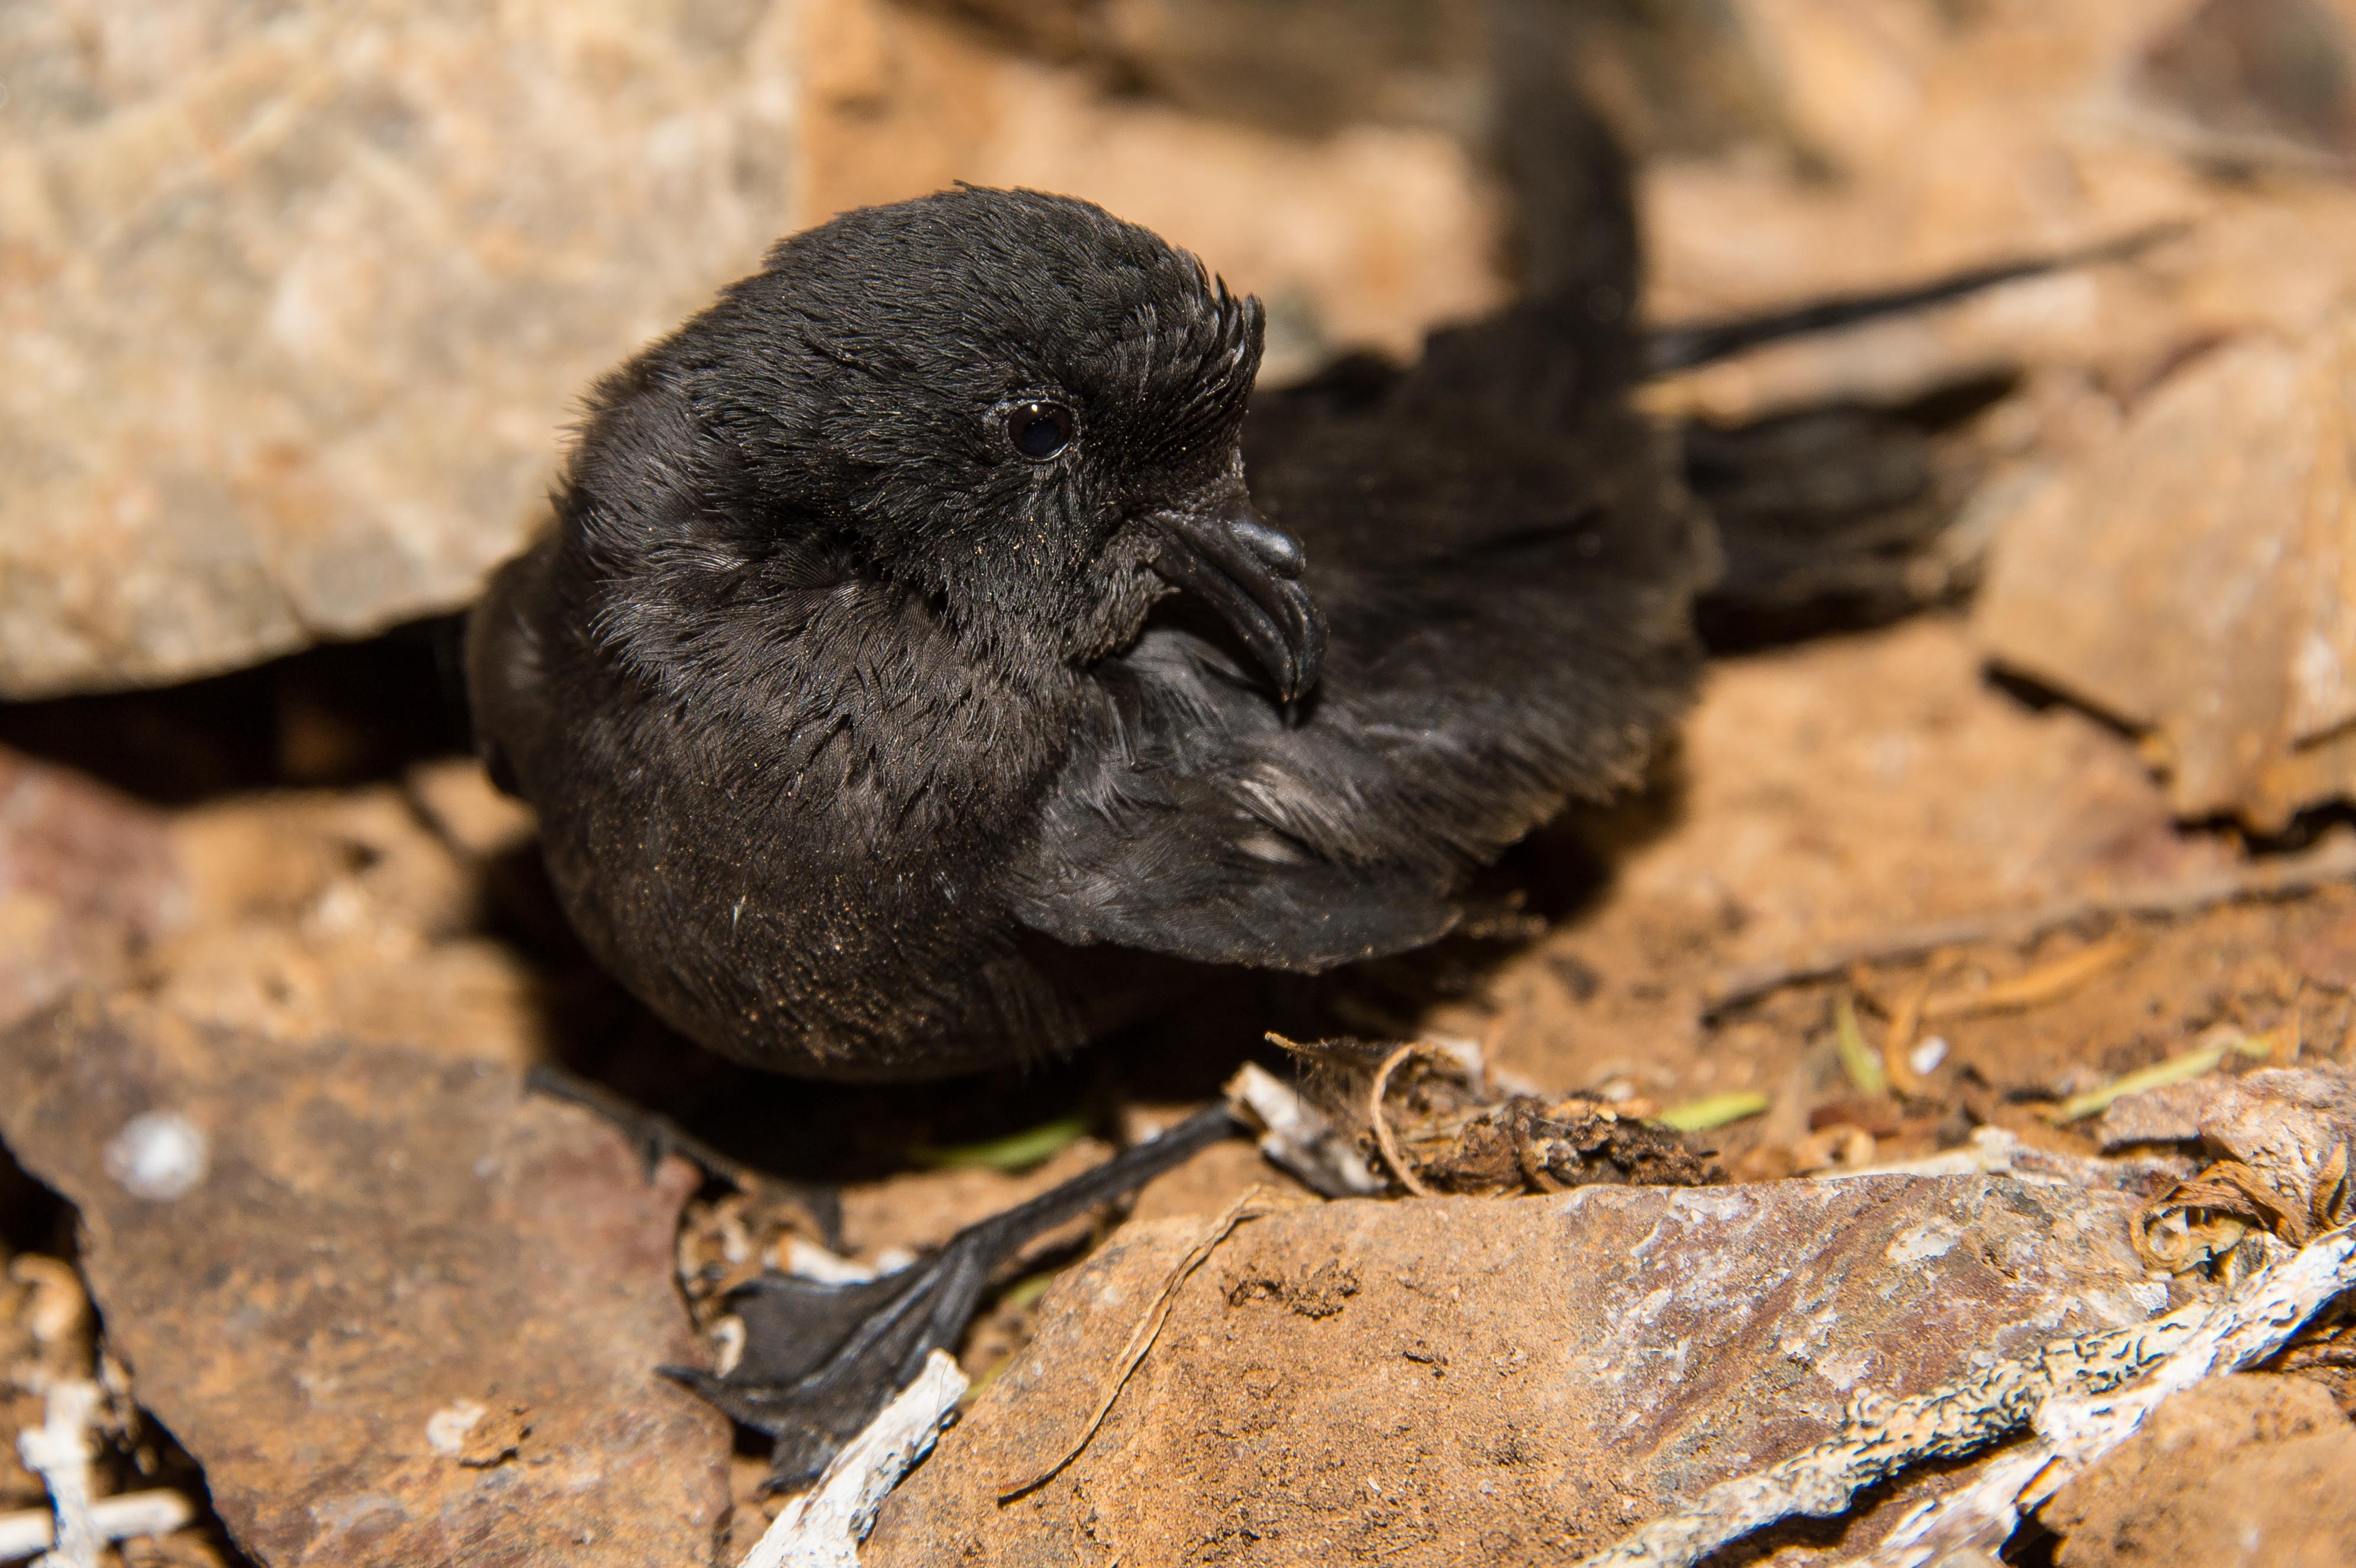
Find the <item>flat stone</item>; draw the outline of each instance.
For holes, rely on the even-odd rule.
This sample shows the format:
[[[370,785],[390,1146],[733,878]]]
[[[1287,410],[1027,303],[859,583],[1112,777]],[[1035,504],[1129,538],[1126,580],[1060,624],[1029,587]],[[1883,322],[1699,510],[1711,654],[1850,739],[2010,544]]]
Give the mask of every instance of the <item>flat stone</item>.
[[[2327,1568],[2356,1560],[2356,1495],[2347,1483],[2356,1469],[2356,1429],[2320,1384],[2294,1377],[2248,1374],[2217,1379],[2183,1391],[2158,1406],[2137,1435],[2058,1492],[2040,1512],[2040,1521],[2063,1537],[2053,1558],[2063,1568],[2153,1568],[2183,1563],[2254,1568]]]
[[[2291,1200],[2295,1210],[2331,1209],[2330,1189],[2343,1179],[2351,1155],[2356,1155],[2356,1072],[2333,1062],[2316,1066],[2259,1071],[2239,1077],[2213,1074],[2124,1097],[2106,1110],[2095,1132],[2105,1151],[2140,1143],[2200,1141],[2206,1157],[2246,1165]]]
[[[2147,732],[2178,814],[2190,818],[2231,813],[2263,831],[2279,831],[2297,812],[2356,792],[2356,473],[2349,440],[2356,398],[2356,312],[2321,319],[2303,342],[2254,336],[2201,357],[2153,393],[2119,435],[2029,501],[2003,526],[1976,607],[1976,628],[1986,648],[2003,664]]]
[[[18,6],[0,42],[0,698],[170,682],[461,603],[540,519],[562,429],[590,378],[699,305],[788,226],[793,4],[598,1],[524,10],[177,0],[162,11]]]
[[[728,1496],[725,1422],[653,1369],[700,1354],[670,1271],[678,1211],[696,1178],[674,1160],[650,1184],[620,1134],[580,1108],[526,1094],[511,1070],[394,1047],[292,1041],[80,995],[0,1036],[0,1136],[23,1166],[79,1206],[84,1272],[139,1399],[204,1466],[214,1506],[241,1547],[268,1568],[303,1564],[686,1565],[710,1563]]]
[[[1724,1477],[1776,1461],[1826,1435],[1858,1393],[1911,1394],[2054,1337],[2139,1320],[2168,1302],[2127,1244],[2128,1197],[2002,1179],[1862,1179],[1708,1189],[1590,1189],[1552,1198],[1333,1203],[1283,1212],[1237,1229],[1179,1289],[1167,1326],[1087,1447],[1052,1479],[1001,1507],[1001,1489],[1037,1474],[1077,1441],[1134,1327],[1207,1223],[1199,1216],[1130,1227],[1049,1293],[1037,1338],[891,1502],[862,1560],[870,1567],[1189,1562],[1442,1563],[1562,1560],[1602,1546]]]
[[[80,773],[0,750],[0,1028],[75,987],[106,979],[130,958],[180,925],[188,909],[185,876],[165,814]]]

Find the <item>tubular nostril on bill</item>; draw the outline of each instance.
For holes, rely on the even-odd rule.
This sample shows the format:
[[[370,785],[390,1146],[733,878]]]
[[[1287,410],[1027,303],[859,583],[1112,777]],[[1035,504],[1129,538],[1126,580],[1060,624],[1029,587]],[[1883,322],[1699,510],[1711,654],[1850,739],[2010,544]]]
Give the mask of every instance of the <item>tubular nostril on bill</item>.
[[[1252,516],[1229,518],[1229,528],[1271,571],[1286,577],[1297,577],[1306,562],[1300,543],[1290,535]]]

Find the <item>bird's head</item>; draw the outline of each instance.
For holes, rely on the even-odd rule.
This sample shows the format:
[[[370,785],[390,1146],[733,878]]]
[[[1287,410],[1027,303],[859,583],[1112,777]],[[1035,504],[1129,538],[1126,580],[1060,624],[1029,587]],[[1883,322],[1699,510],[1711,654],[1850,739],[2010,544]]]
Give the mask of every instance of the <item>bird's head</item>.
[[[779,243],[766,265],[660,351],[663,380],[680,386],[704,469],[698,516],[722,554],[755,558],[767,542],[827,533],[868,573],[899,584],[958,635],[1006,658],[1081,665],[1133,639],[1153,601],[1175,588],[1199,596],[1230,625],[1288,701],[1316,681],[1324,623],[1302,585],[1300,545],[1256,515],[1245,482],[1238,436],[1262,348],[1258,302],[1231,294],[1191,256],[1083,201],[1029,192],[963,188],[848,214]]]

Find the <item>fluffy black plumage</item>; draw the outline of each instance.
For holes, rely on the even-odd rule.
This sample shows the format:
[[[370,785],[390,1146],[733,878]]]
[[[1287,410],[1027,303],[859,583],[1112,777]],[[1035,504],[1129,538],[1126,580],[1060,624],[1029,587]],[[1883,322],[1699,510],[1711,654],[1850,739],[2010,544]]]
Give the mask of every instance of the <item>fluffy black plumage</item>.
[[[675,1026],[711,1047],[772,1069],[851,1078],[946,1072],[1077,1040],[1095,1022],[1082,949],[1107,945],[1208,962],[1309,970],[1419,945],[1448,929],[1456,881],[1569,801],[1627,784],[1686,700],[1697,661],[1688,610],[1714,560],[1658,438],[1624,404],[1633,344],[1619,280],[1585,277],[1484,325],[1440,336],[1415,369],[1344,372],[1303,389],[1249,400],[1261,340],[1258,307],[1213,284],[1194,260],[1086,203],[1025,192],[963,189],[841,219],[780,244],[764,270],[601,384],[559,496],[557,529],[500,576],[470,628],[470,695],[494,767],[539,808],[552,880],[595,955]],[[1218,614],[1156,612],[1175,585]]]
[[[1430,942],[1451,925],[1457,881],[1564,805],[1627,785],[1687,700],[1698,662],[1689,608],[1715,560],[1662,439],[1629,409],[1633,249],[1571,270],[1548,296],[1435,340],[1415,368],[1344,368],[1312,387],[1252,399],[1261,316],[1179,251],[1084,202],[1026,192],[966,188],[846,216],[779,244],[762,271],[600,384],[560,493],[556,529],[500,575],[469,630],[469,682],[478,731],[497,772],[538,807],[552,880],[595,955],[675,1026],[709,1046],[767,1068],[852,1079],[948,1072],[1076,1041],[1098,1021],[1098,947],[1308,972]]]

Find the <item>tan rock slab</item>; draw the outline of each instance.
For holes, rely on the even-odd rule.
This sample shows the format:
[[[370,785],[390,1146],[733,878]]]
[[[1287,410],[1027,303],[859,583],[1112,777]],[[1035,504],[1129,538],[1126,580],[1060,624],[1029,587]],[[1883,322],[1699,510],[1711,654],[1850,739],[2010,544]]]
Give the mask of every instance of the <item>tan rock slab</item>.
[[[0,749],[0,1028],[75,986],[108,978],[133,956],[181,926],[189,909],[185,870],[163,813],[78,773]]]
[[[2158,1568],[2163,1564],[2199,1563],[2218,1568],[2335,1568],[2356,1559],[2356,1429],[2320,1383],[2290,1377],[2249,1374],[2215,1381],[2181,1392],[2159,1407],[2135,1437],[2055,1496],[2040,1513],[2040,1521],[2063,1535],[2054,1559],[2064,1568]]]
[[[214,1506],[243,1548],[268,1568],[304,1564],[687,1565],[709,1563],[729,1498],[724,1421],[653,1370],[699,1354],[669,1267],[677,1212],[694,1177],[675,1161],[649,1184],[620,1134],[577,1107],[525,1095],[511,1071],[393,1047],[293,1042],[83,996],[0,1035],[0,1136],[23,1166],[79,1206],[84,1272],[137,1397],[204,1466]]]
[[[2149,733],[2176,810],[2186,817],[2232,814],[2261,830],[2280,830],[2297,812],[2356,791],[2356,312],[2340,312],[2298,342],[2255,336],[2223,347],[2187,367],[2147,400],[2119,436],[2051,484],[2009,518],[1995,548],[1975,623],[1980,639],[1997,660]]]
[[[1086,70],[1021,57],[973,27],[877,0],[663,1],[505,7],[181,0],[128,8],[40,0],[0,31],[0,699],[169,683],[461,605],[540,523],[564,431],[591,379],[751,269],[776,238],[841,209],[970,181],[1034,185],[1099,199],[1198,250],[1236,285],[1269,294],[1279,348],[1305,364],[1331,340],[1411,346],[1421,327],[1498,298],[1501,207],[1461,144],[1439,130],[1364,125],[1312,139],[1230,123],[1109,91]]]
[[[1733,1474],[1783,1457],[1831,1432],[1847,1401],[1867,1390],[1908,1394],[2054,1336],[2137,1320],[2167,1301],[2128,1250],[2125,1196],[1994,1179],[1879,1179],[1706,1189],[1588,1189],[1560,1198],[1331,1203],[1244,1224],[1183,1285],[1161,1337],[1085,1452],[1046,1484],[1001,1507],[1000,1488],[1043,1468],[1076,1440],[1133,1327],[1208,1222],[1200,1216],[1131,1227],[1050,1293],[1037,1339],[890,1503],[862,1560],[872,1568],[932,1563],[1062,1565],[1216,1561],[1235,1564],[1569,1561]]]

